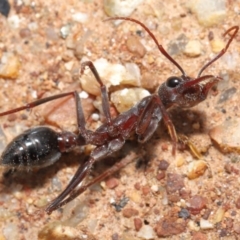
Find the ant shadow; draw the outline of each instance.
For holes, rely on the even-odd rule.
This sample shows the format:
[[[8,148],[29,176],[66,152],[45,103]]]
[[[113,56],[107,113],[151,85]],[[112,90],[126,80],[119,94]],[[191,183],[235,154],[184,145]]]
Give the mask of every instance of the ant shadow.
[[[10,185],[11,186],[14,184],[20,184],[24,186],[24,188],[29,189],[42,188],[49,179],[53,179],[56,175],[58,171],[66,167],[72,167],[77,165],[84,161],[86,157],[82,154],[78,154],[74,152],[70,152],[72,153],[64,153],[57,162],[52,165],[39,169],[33,169],[29,168],[29,170],[17,169],[8,169],[3,173],[2,182],[6,189],[7,192]]]
[[[173,124],[175,127],[177,134],[190,135],[196,133],[202,133],[207,131],[206,126],[206,124],[205,124],[207,120],[206,113],[203,111],[196,110],[192,109],[181,109],[175,108],[170,110],[170,114]],[[195,125],[198,127],[193,127]]]
[[[208,132],[209,129],[206,126],[207,117],[206,116],[206,112],[193,109],[185,109],[173,108],[168,111],[170,119],[171,119],[176,131],[177,135],[180,136],[186,136],[186,137],[191,139],[194,135],[200,135]],[[172,142],[172,141],[167,128],[163,121],[161,121],[158,128],[152,137],[147,144],[146,149],[148,149],[148,156],[152,156],[149,158],[156,158],[156,154],[151,151],[149,151],[149,146],[151,149],[151,146],[157,144],[156,146],[158,146],[157,142],[161,140],[163,142]],[[186,145],[180,142],[179,143],[177,149],[177,151],[183,151],[185,150],[190,151]],[[170,152],[172,148],[169,148]]]

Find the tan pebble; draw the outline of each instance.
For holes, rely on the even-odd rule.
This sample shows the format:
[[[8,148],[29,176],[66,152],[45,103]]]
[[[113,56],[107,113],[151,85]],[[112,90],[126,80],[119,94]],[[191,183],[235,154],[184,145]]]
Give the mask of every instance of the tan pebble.
[[[27,201],[28,204],[32,204],[33,203],[33,199],[32,198],[28,198]]]
[[[126,45],[129,51],[139,56],[139,57],[143,57],[146,53],[146,49],[145,48],[140,41],[138,37],[134,36],[129,36],[126,42]]]
[[[179,167],[183,166],[185,162],[185,160],[182,156],[178,156],[176,160],[176,166]]]
[[[133,191],[128,195],[131,200],[132,201],[136,203],[140,203],[142,199],[140,194],[138,193],[140,192],[134,191]]]
[[[72,227],[62,225],[60,222],[51,222],[43,227],[39,232],[38,235],[38,239],[41,240],[50,240],[57,239],[73,240],[78,240],[82,239],[79,237],[79,231],[76,229]]]
[[[126,85],[133,86],[138,86],[140,85],[138,77],[136,76],[138,71],[138,67],[133,64],[128,64],[129,68],[134,72],[130,73],[126,67],[120,64],[114,64],[109,62],[105,59],[104,58],[100,58],[93,62],[94,65],[97,70],[99,75],[106,86],[108,88],[112,86]],[[84,91],[91,94],[96,96],[100,96],[101,94],[100,87],[96,79],[90,70],[89,70],[87,66],[84,72],[80,77],[81,84]]]
[[[213,52],[215,53],[219,53],[225,46],[225,42],[223,40],[217,39],[213,39],[215,40],[210,41],[210,45]]]
[[[199,23],[205,26],[209,27],[214,25],[219,24],[226,18],[227,10],[226,12],[227,6],[225,0],[212,1],[206,0],[189,0],[187,4],[191,11],[195,13],[197,16]]]
[[[194,179],[199,177],[204,174],[206,170],[208,167],[206,162],[202,160],[198,160],[196,161],[190,162],[188,166],[188,170],[187,177],[190,179]]]
[[[154,59],[152,55],[150,55],[150,57],[149,55],[147,59],[148,63],[149,64],[153,64],[155,60]]]
[[[199,231],[199,226],[196,224],[198,223],[196,223],[192,220],[190,220],[187,225],[188,225],[189,229],[192,231]]]
[[[225,209],[224,210],[221,206],[220,209],[219,207],[213,217],[213,223],[215,224],[221,222],[223,220],[225,212],[226,212]]]
[[[182,29],[182,23],[181,18],[177,17],[173,17],[171,20],[171,25],[174,31],[178,31]]]
[[[209,134],[212,140],[218,145],[222,152],[226,153],[230,153],[232,152],[240,154],[240,120],[239,118],[235,118],[233,119],[227,120],[221,125],[217,126],[213,128],[209,131]]]
[[[150,95],[150,93],[146,90],[142,88],[124,88],[126,89],[116,91],[111,94],[111,101],[119,112],[121,113],[126,111],[128,110],[140,101],[145,97]]]
[[[186,55],[190,57],[197,57],[201,55],[202,53],[202,47],[201,43],[197,40],[190,40],[185,47],[184,51],[182,52]]]
[[[24,196],[23,192],[17,191],[15,192],[13,193],[15,194],[13,194],[15,198],[17,198],[19,200],[23,198]]]
[[[40,208],[46,206],[48,203],[46,196],[39,198],[35,201],[34,200],[34,204],[35,206]]]
[[[15,79],[18,77],[21,65],[20,62],[19,58],[11,53],[5,53],[2,57],[1,61],[2,61],[1,65],[0,66],[0,77],[4,78]]]
[[[100,181],[100,185],[105,191],[106,187],[106,182],[102,181],[101,183]]]

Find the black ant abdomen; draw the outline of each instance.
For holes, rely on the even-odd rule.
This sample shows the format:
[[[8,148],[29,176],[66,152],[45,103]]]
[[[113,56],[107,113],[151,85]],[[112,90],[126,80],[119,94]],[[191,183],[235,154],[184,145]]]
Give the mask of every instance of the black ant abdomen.
[[[1,159],[1,164],[7,166],[11,168],[13,167],[22,168],[39,168],[47,166],[52,164],[58,160],[61,156],[61,152],[59,148],[58,133],[48,127],[38,127],[29,129],[24,132],[12,140],[8,145],[5,150],[2,154]]]
[[[56,132],[52,129],[44,126],[39,126],[41,127],[32,128],[24,132],[12,140],[8,145],[5,150],[2,154],[0,161],[1,165],[4,165],[11,168],[17,167],[18,168],[40,168],[45,167],[51,165],[57,161],[61,157],[62,153],[67,152],[73,149],[76,145],[80,146],[86,144],[80,134],[77,139],[75,134],[71,132]]]

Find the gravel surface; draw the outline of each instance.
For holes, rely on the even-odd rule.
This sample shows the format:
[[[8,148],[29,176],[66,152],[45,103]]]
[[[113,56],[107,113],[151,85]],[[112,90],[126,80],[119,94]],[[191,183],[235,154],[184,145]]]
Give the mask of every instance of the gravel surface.
[[[240,100],[240,32],[224,56],[208,68],[204,73],[220,76],[223,80],[210,93],[205,101],[190,109],[169,109],[170,115],[178,133],[187,136],[187,145],[181,144],[175,157],[172,153],[172,143],[166,128],[162,122],[151,140],[142,145],[137,143],[134,137],[125,146],[121,152],[97,164],[89,177],[95,177],[116,162],[126,158],[132,162],[102,182],[91,187],[83,194],[62,208],[47,216],[43,208],[62,191],[70,180],[77,168],[86,159],[93,147],[89,146],[64,154],[58,162],[51,166],[43,169],[11,172],[3,166],[0,170],[0,239],[7,240],[94,239],[127,240],[156,239],[190,239],[194,240],[221,239],[237,239],[240,232],[240,157],[240,136],[239,132],[240,118],[239,104]],[[61,1],[51,0],[45,1],[11,0],[9,14],[0,15],[0,113],[43,97],[74,90],[79,91],[89,128],[96,129],[104,120],[102,112],[99,86],[87,69],[81,77],[79,73],[81,63],[87,60],[94,62],[108,89],[111,102],[111,115],[115,117],[142,97],[152,93],[170,76],[180,75],[179,70],[161,54],[149,35],[136,23],[115,21],[103,22],[107,17],[116,15],[127,16],[137,19],[146,25],[170,54],[182,67],[188,75],[196,77],[202,66],[224,47],[229,36],[225,38],[221,35],[231,27],[240,23],[240,1],[212,0],[176,1],[170,0],[164,3],[156,0],[136,1],[116,1],[79,0]],[[0,147],[1,153],[14,136],[31,127],[41,125],[49,125],[56,130],[77,131],[74,99],[68,98],[42,105],[31,110],[11,114],[0,118]],[[189,148],[195,146],[202,156],[191,153]]]

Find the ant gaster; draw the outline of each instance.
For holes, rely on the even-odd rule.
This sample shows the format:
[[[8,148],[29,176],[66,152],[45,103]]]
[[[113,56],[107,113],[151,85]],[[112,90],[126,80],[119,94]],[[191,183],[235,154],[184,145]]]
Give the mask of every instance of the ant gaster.
[[[0,113],[1,116],[32,108],[50,101],[68,96],[73,96],[75,100],[77,116],[78,135],[71,132],[56,132],[49,127],[41,126],[27,130],[13,140],[6,148],[1,157],[1,164],[10,167],[20,167],[25,169],[35,167],[44,167],[52,164],[58,160],[63,152],[68,152],[76,146],[83,146],[87,144],[95,145],[96,147],[91,153],[88,161],[80,165],[74,176],[63,192],[50,203],[45,210],[49,214],[72,200],[87,189],[88,186],[104,178],[113,171],[108,170],[88,184],[82,184],[84,180],[89,173],[94,163],[121,149],[126,141],[132,133],[136,134],[139,142],[145,142],[152,136],[162,119],[167,127],[173,143],[173,154],[175,154],[178,138],[173,124],[168,114],[167,109],[173,106],[182,108],[191,107],[205,100],[210,89],[222,79],[218,76],[208,75],[201,76],[204,70],[223,55],[226,51],[239,30],[239,26],[233,26],[226,31],[223,36],[231,35],[225,47],[215,57],[202,67],[196,78],[192,78],[186,75],[182,68],[165,50],[162,45],[160,45],[155,37],[145,25],[137,20],[131,18],[115,17],[107,20],[125,20],[135,22],[144,28],[148,33],[156,44],[161,53],[180,70],[182,76],[171,76],[161,85],[156,93],[146,97],[129,110],[119,115],[114,119],[111,117],[107,90],[92,62],[84,62],[81,66],[81,74],[83,74],[85,67],[89,67],[99,84],[101,89],[103,111],[107,121],[94,131],[86,129],[86,123],[81,103],[81,99],[76,91],[64,93],[38,100],[21,107]],[[115,170],[119,169],[121,165],[116,164]]]

